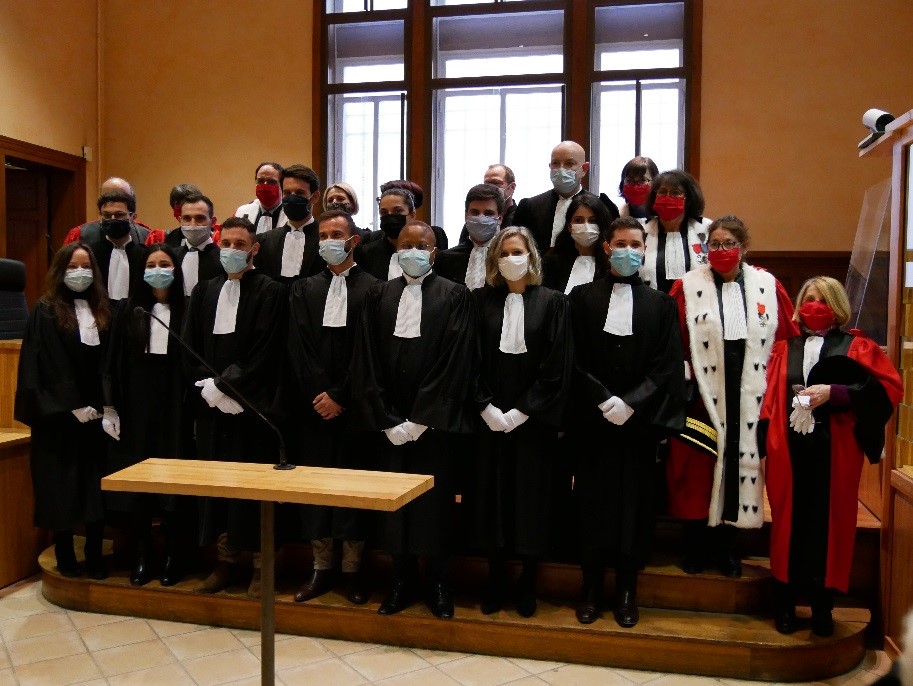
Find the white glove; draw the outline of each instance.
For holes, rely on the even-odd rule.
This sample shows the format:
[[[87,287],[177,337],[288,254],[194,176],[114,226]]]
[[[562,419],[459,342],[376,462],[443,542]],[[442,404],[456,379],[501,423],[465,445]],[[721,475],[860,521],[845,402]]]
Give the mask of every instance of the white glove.
[[[503,412],[493,404],[489,403],[481,412],[481,416],[488,426],[491,431],[500,432],[508,430],[508,425]]]
[[[85,423],[94,420],[99,419],[102,415],[97,412],[94,408],[90,406],[84,407],[72,410],[72,414],[77,418],[80,423]]]
[[[243,406],[227,395],[223,394],[222,398],[216,403],[215,407],[224,413],[234,415],[242,413],[244,410]]]
[[[201,395],[210,407],[216,407],[218,403],[225,395],[223,392],[216,387],[215,382],[213,378],[208,378],[195,382],[195,386],[200,387],[201,389]]]
[[[810,406],[811,398],[807,396],[797,396],[793,397],[793,409],[790,416],[790,427],[795,431],[802,434],[808,434],[813,432],[815,423],[811,407]]]
[[[102,427],[105,433],[115,440],[119,440],[120,432],[120,418],[115,408],[111,406],[105,406],[103,410]]]
[[[401,426],[407,433],[410,441],[415,441],[427,430],[427,426],[412,422],[407,420]]]
[[[599,410],[602,414],[613,408],[620,399],[616,396],[611,396],[610,398],[604,401],[598,405]]]
[[[528,415],[526,415],[517,409],[512,409],[505,413],[504,414],[504,420],[509,427],[504,431],[508,433],[520,426],[528,419]]]
[[[393,445],[398,446],[402,445],[408,442],[410,439],[409,433],[405,429],[402,424],[383,430],[389,440]]]
[[[619,426],[624,424],[633,415],[634,410],[629,406],[619,397],[613,396],[616,401],[610,408],[603,413],[604,418],[611,423]]]

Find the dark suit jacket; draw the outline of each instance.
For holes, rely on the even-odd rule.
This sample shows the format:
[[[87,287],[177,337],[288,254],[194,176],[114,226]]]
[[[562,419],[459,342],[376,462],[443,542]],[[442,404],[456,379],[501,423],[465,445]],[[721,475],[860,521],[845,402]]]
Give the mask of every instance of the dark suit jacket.
[[[390,260],[395,250],[385,236],[381,236],[368,242],[359,244],[355,249],[354,260],[361,268],[381,281],[387,281]]]
[[[198,282],[211,279],[224,274],[225,273],[220,260],[220,248],[214,243],[209,243],[202,250],[199,261]],[[191,249],[186,246],[177,249],[181,265],[185,257]]]
[[[92,240],[86,240],[85,234],[81,235],[81,240],[89,245],[98,263],[105,289],[107,289],[111,255],[114,249],[113,243],[104,236],[99,230]],[[142,242],[138,242],[135,237],[124,247],[128,258],[129,272],[129,293],[132,294],[135,282],[143,276],[148,249]]]
[[[260,247],[257,255],[254,259],[255,267],[275,280],[290,285],[298,279],[314,275],[321,272],[325,267],[325,262],[319,257],[318,248],[318,223],[314,221],[304,227],[305,244],[299,274],[295,277],[281,277],[282,255],[286,235],[291,231],[291,227],[287,224],[263,233],[258,236]]]
[[[470,240],[465,243],[461,243],[454,247],[438,253],[433,264],[433,269],[438,275],[460,284],[465,284],[466,276],[469,260],[473,245]]]

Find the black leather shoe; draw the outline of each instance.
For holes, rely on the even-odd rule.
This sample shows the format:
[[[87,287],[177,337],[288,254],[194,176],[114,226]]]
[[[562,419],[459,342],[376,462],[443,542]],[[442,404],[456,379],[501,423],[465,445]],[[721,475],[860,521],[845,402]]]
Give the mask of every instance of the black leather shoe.
[[[623,588],[617,593],[616,602],[613,612],[615,620],[619,626],[626,628],[634,627],[639,622],[639,612],[636,602],[636,594],[633,588]]]
[[[534,587],[529,586],[521,586],[518,593],[516,603],[516,608],[519,615],[526,618],[532,617],[537,612],[537,600]]]
[[[392,615],[398,613],[410,606],[413,602],[413,594],[411,589],[405,580],[398,579],[395,580],[391,591],[381,604],[378,610],[378,614],[385,615]]]
[[[811,630],[814,635],[824,638],[832,636],[834,632],[834,624],[831,612],[829,609],[816,612],[813,606],[812,611]]]
[[[454,615],[454,606],[450,589],[444,583],[437,583],[432,588],[428,599],[427,604],[432,613],[440,619],[451,619]]]
[[[705,564],[702,557],[694,554],[689,554],[682,560],[682,569],[687,574],[693,575],[703,573],[705,569]]]
[[[55,544],[55,555],[57,564],[58,572],[63,576],[72,578],[80,576],[80,568],[76,558],[72,543],[72,538],[69,538],[69,544],[59,542]]]
[[[487,615],[493,614],[498,612],[503,608],[504,594],[504,590],[502,584],[490,584],[486,589],[485,593],[482,600],[480,609],[482,614]]]
[[[784,607],[777,609],[775,617],[775,627],[778,632],[782,634],[792,634],[797,630],[796,621],[795,608],[790,608]]]
[[[576,609],[576,617],[579,622],[583,624],[590,624],[595,622],[600,616],[600,594],[596,589],[586,589],[584,593],[584,598],[582,602]]]
[[[311,577],[303,584],[294,597],[295,602],[303,602],[314,598],[324,594],[331,590],[334,584],[334,578],[333,569],[321,570],[315,569],[312,573]]]
[[[141,555],[138,560],[131,573],[130,580],[130,584],[134,586],[142,586],[149,582],[153,576],[149,559],[145,555]]]
[[[88,577],[95,580],[105,580],[108,576],[108,570],[103,558],[86,559],[86,572]]]
[[[730,553],[727,554],[719,560],[717,566],[721,574],[727,577],[734,578],[740,578],[743,572],[742,565],[739,559],[735,554]]]
[[[344,594],[348,601],[356,605],[362,605],[368,602],[370,595],[367,584],[365,575],[360,570],[355,572],[343,572],[342,575],[344,579]]]
[[[164,560],[160,579],[161,585],[166,587],[175,585],[181,581],[183,576],[180,570],[180,566],[178,558],[175,554],[168,552]]]

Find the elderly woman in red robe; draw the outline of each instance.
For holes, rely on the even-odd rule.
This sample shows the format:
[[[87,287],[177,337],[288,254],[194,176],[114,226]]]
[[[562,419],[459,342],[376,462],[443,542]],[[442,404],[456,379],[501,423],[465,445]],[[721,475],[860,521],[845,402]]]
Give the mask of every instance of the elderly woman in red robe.
[[[801,326],[801,334],[775,344],[768,367],[768,386],[762,410],[760,432],[766,431],[767,489],[772,514],[770,561],[775,583],[775,626],[782,634],[796,631],[795,605],[797,593],[804,593],[812,607],[812,632],[820,637],[833,634],[832,610],[835,592],[847,592],[855,537],[859,481],[864,457],[874,464],[881,458],[885,427],[903,394],[901,377],[878,345],[857,331],[841,331],[852,313],[844,287],[833,278],[820,276],[807,280],[798,294],[795,319]]]

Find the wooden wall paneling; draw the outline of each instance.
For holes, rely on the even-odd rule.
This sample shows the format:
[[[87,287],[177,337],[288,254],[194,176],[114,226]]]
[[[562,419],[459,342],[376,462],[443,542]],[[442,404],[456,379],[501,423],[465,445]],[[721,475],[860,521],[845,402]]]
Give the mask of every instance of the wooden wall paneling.
[[[847,251],[749,251],[745,260],[753,266],[764,268],[769,271],[779,280],[794,301],[803,282],[813,276],[830,276],[845,284],[851,253]]]
[[[17,383],[18,367],[21,345],[21,340],[6,340],[0,342],[0,429],[9,429],[28,430],[27,426],[18,422],[13,419],[14,401]]]
[[[39,570],[38,555],[48,542],[46,532],[33,526],[33,500],[29,459],[29,441],[27,432],[14,432],[0,430],[0,587],[4,587],[35,574]]]
[[[890,586],[892,590],[890,607],[886,622],[885,635],[890,638],[895,645],[900,646],[899,638],[903,632],[903,618],[913,607],[913,586],[910,582],[910,571],[913,567],[913,479],[899,472],[895,471],[892,475],[893,518],[891,535],[892,541],[891,549],[892,555]]]

